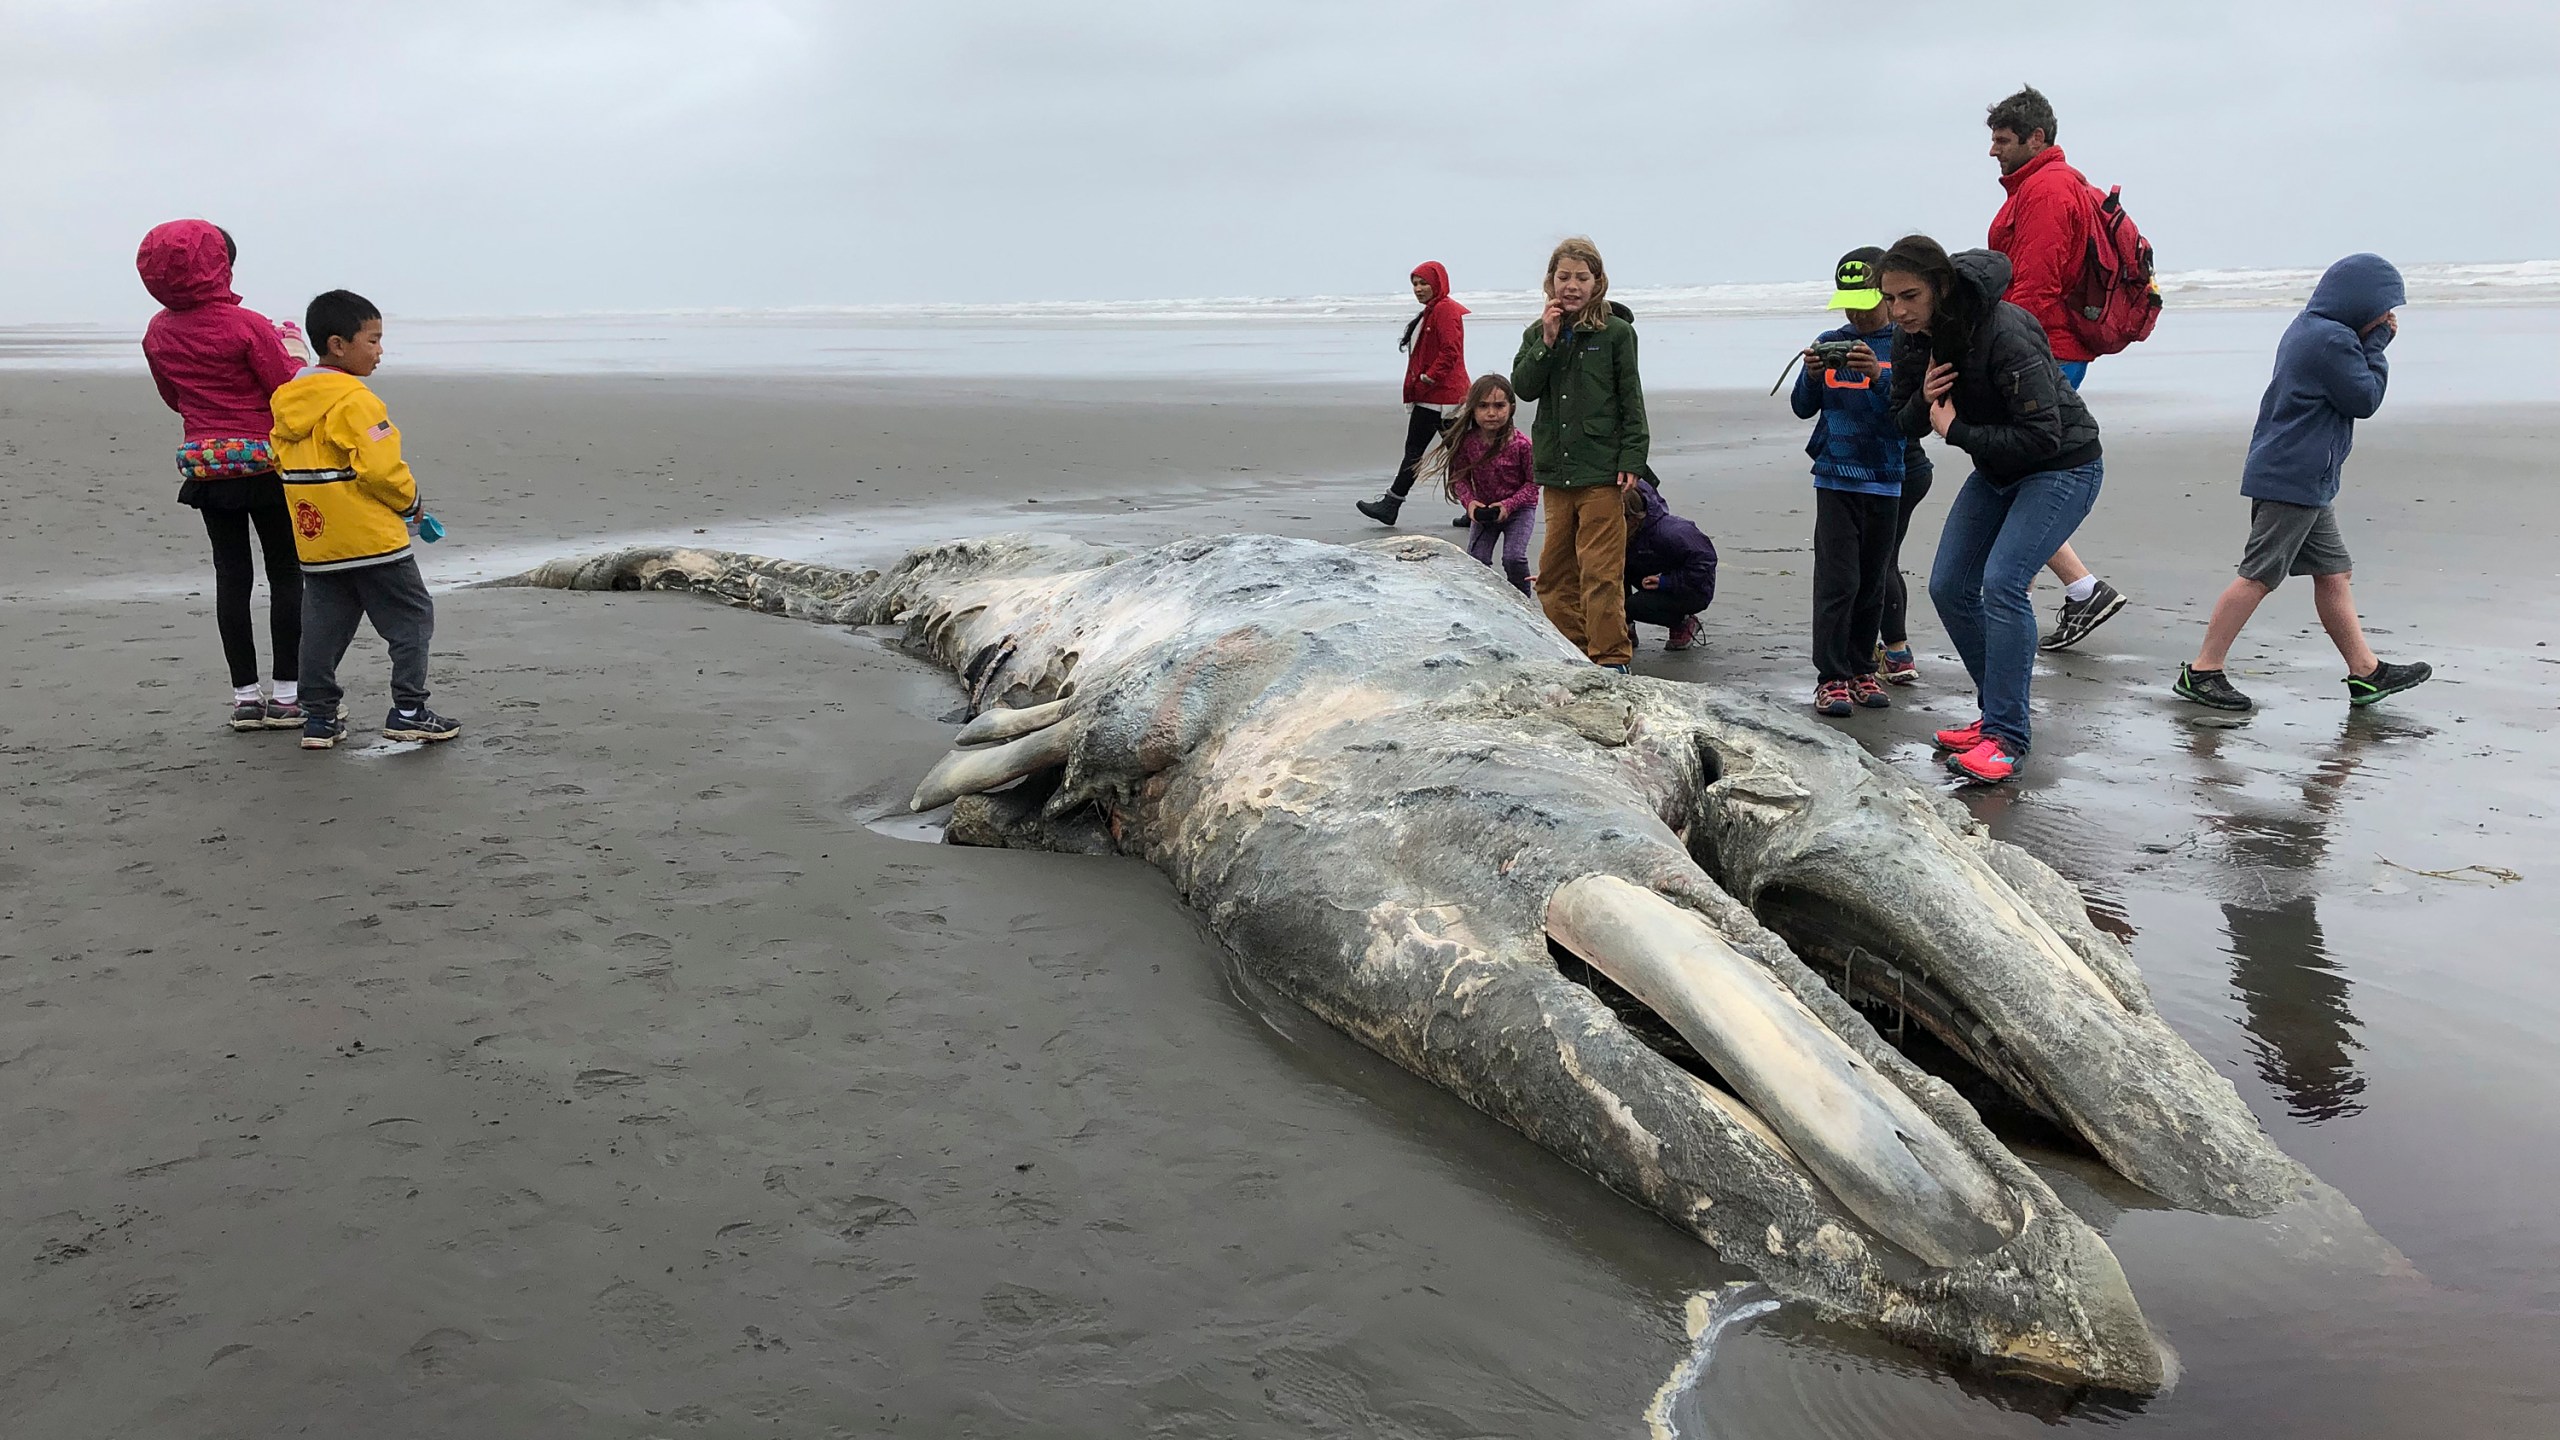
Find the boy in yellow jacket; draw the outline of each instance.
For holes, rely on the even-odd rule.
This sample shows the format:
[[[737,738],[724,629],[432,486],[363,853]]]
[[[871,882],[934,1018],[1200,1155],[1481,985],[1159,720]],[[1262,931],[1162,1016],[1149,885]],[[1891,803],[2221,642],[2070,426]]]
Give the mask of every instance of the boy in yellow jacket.
[[[391,652],[393,706],[380,731],[390,740],[443,741],[459,735],[460,726],[428,709],[427,671],[434,608],[409,544],[421,509],[417,488],[384,405],[362,381],[381,361],[383,327],[379,309],[351,291],[335,290],[316,296],[306,313],[305,331],[318,360],[272,394],[272,445],[291,516],[303,583],[301,660],[302,748],[331,749],[346,732],[336,671],[361,619],[369,618]]]

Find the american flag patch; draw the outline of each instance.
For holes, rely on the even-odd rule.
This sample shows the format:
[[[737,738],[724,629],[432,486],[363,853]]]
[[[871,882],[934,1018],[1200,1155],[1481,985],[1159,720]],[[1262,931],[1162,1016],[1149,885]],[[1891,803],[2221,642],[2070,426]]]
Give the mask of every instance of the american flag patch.
[[[386,419],[371,427],[365,432],[368,439],[377,440],[388,438],[393,432],[393,425]]]

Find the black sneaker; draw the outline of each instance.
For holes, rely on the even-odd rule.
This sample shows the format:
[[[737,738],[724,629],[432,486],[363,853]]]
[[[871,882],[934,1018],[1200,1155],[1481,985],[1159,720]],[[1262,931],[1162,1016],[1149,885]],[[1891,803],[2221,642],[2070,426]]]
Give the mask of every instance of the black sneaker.
[[[2173,686],[2173,692],[2180,697],[2215,709],[2229,711],[2246,711],[2253,708],[2253,702],[2231,684],[2222,670],[2197,670],[2190,664],[2182,664],[2178,677]]]
[[[258,698],[236,701],[228,721],[229,727],[236,732],[254,731],[265,728],[265,702]]]
[[[2120,612],[2127,603],[2126,598],[2101,579],[2087,600],[2074,602],[2066,598],[2059,613],[2056,628],[2041,638],[2040,649],[2047,651],[2065,650],[2079,643],[2097,628]]]
[[[1361,514],[1380,523],[1390,526],[1395,526],[1404,498],[1390,492],[1372,500],[1356,502],[1355,507]]]
[[[302,727],[301,748],[315,750],[332,748],[345,735],[346,725],[343,715],[306,714]]]
[[[2395,664],[2378,660],[2375,670],[2363,677],[2349,676],[2345,681],[2351,705],[2361,707],[2415,687],[2431,678],[2433,669],[2426,663]]]
[[[457,737],[462,729],[458,724],[423,706],[418,711],[405,713],[395,708],[388,713],[380,731],[384,739],[396,741],[442,742]]]
[[[298,702],[278,702],[271,699],[265,702],[263,724],[266,729],[301,729],[307,717]]]
[[[1451,522],[1453,527],[1464,529],[1471,528],[1473,521],[1469,515],[1461,513]]]

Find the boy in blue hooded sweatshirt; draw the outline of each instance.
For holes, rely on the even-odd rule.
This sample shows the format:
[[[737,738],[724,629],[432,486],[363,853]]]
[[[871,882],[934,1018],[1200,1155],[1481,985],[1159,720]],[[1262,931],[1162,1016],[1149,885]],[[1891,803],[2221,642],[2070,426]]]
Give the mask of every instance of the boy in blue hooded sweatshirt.
[[[2370,253],[2347,256],[2326,270],[2304,312],[2292,322],[2279,344],[2272,381],[2264,395],[2244,468],[2242,492],[2252,503],[2251,531],[2237,576],[2217,602],[2197,658],[2182,667],[2173,689],[2180,697],[2220,710],[2245,711],[2254,703],[2231,684],[2223,670],[2229,648],[2256,608],[2288,575],[2310,575],[2318,618],[2347,665],[2350,705],[2364,706],[2427,681],[2433,672],[2425,663],[2393,664],[2378,660],[2367,644],[2351,594],[2351,564],[2331,507],[2340,487],[2342,464],[2352,446],[2354,422],[2377,413],[2389,374],[2384,350],[2396,333],[2396,308],[2406,301],[2402,277],[2388,261]]]

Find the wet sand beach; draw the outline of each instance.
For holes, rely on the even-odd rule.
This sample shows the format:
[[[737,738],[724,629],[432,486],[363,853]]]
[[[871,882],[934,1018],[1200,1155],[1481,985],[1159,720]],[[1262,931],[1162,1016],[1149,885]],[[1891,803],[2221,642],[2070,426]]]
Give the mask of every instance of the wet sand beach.
[[[0,1431],[15,1436],[1629,1435],[1688,1350],[1683,1304],[1746,1275],[1511,1133],[1231,980],[1227,957],[1142,863],[920,845],[886,823],[957,721],[958,689],[884,640],[665,596],[441,592],[435,700],[467,733],[429,751],[373,743],[386,667],[369,633],[347,663],[354,746],[307,756],[284,734],[230,735],[202,534],[166,471],[175,426],[140,375],[19,371],[0,394],[0,1257]],[[2560,406],[2389,410],[2361,430],[2341,510],[2377,650],[2437,665],[2430,686],[2351,714],[2304,585],[2278,591],[2233,655],[2260,712],[2235,725],[2167,695],[2246,532],[2235,479],[2247,423],[2105,392],[2089,394],[2107,434],[2107,488],[2079,548],[2135,605],[2078,651],[2044,660],[2029,780],[1967,803],[2073,880],[2131,947],[2166,1015],[2415,1273],[2384,1273],[2364,1241],[2172,1212],[2080,1161],[2046,1156],[2060,1192],[2103,1230],[2186,1371],[2174,1393],[2137,1407],[1987,1383],[1791,1308],[1735,1327],[1673,1414],[1684,1435],[2542,1436],[2560,1415],[2560,1115],[2550,1103],[2560,1003],[2547,918],[2560,860],[2560,605],[2549,470]],[[1348,541],[1381,533],[1350,510],[1390,468],[1404,416],[1367,393],[1309,384],[401,377],[378,380],[450,539],[423,555],[439,585],[646,537],[866,564],[947,535],[1049,527],[1122,543],[1241,528]],[[1672,655],[1648,628],[1637,670],[1804,700],[1812,495],[1785,402],[1722,390],[1656,398],[1657,462],[1671,503],[1717,539],[1725,568],[1698,648]],[[1959,669],[1915,594],[1924,684],[1844,728],[1917,777],[1931,727],[1972,717]],[[1959,472],[1945,467],[1903,557],[1916,589]],[[1405,529],[1456,536],[1419,498]]]

